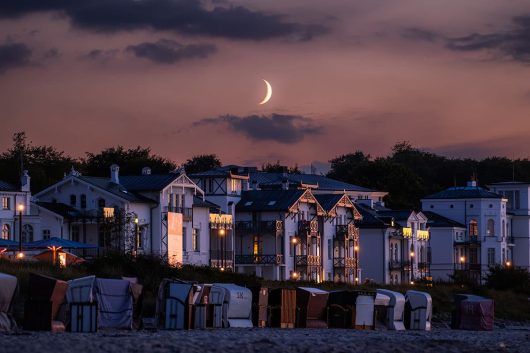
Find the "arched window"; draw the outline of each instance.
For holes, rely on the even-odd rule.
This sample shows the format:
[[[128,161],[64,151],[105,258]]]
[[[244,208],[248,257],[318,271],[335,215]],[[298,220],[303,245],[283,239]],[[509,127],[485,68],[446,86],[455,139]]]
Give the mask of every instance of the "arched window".
[[[86,209],[87,203],[87,199],[85,194],[81,194],[80,199],[80,208],[82,209]]]
[[[30,224],[25,224],[23,227],[22,241],[25,242],[32,242],[34,239],[33,233],[34,234],[33,230],[33,226],[29,225]]]
[[[77,202],[76,195],[72,194],[71,196],[70,194],[70,205],[74,207],[76,206]]]
[[[495,224],[494,220],[490,218],[487,222],[487,235],[490,236],[495,236]]]
[[[9,240],[10,238],[10,226],[7,224],[3,224],[2,227],[2,239]]]
[[[478,224],[476,220],[475,219],[471,219],[469,223],[469,236],[472,237],[477,237],[478,235]]]
[[[105,199],[101,198],[99,198],[98,201],[98,208],[102,209],[103,208],[106,206]]]

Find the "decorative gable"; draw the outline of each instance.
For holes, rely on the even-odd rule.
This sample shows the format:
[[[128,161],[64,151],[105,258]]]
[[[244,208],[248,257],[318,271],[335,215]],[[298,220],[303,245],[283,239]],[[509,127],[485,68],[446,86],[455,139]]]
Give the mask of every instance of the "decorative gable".
[[[301,203],[305,203],[314,204],[316,208],[317,214],[318,216],[322,216],[326,214],[325,210],[323,208],[318,202],[314,196],[308,188],[298,199],[289,209],[289,212],[296,213],[298,212],[299,204]]]

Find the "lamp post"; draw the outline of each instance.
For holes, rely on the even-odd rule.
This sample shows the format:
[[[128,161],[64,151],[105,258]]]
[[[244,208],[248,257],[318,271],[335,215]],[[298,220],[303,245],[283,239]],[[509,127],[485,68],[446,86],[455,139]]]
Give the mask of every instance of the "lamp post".
[[[356,284],[358,284],[359,279],[358,274],[358,257],[359,245],[356,244],[354,247],[354,257],[355,264],[354,268],[355,274],[354,272],[355,279],[354,277],[355,283]]]
[[[21,259],[25,256],[24,255],[22,251],[22,236],[23,232],[22,228],[23,224],[22,218],[23,216],[24,206],[23,204],[19,204],[18,208],[19,214],[19,251],[17,255],[17,258]]]
[[[225,253],[224,242],[225,236],[224,238],[225,233],[225,229],[221,228],[218,233],[219,233],[220,239],[221,257],[221,271],[224,271],[225,269]]]
[[[460,269],[463,270],[464,270],[465,264],[465,258],[466,257],[462,256],[460,258]]]
[[[413,245],[411,245],[410,258],[410,284],[414,284],[414,257],[415,255]]]
[[[293,249],[293,279],[295,279],[296,280],[298,276],[296,269],[296,248],[298,243],[298,239],[297,237],[293,237],[292,239]]]
[[[135,236],[134,249],[134,253],[135,257],[136,257],[138,253],[139,233],[139,221],[138,217],[135,217],[134,221],[135,225]]]

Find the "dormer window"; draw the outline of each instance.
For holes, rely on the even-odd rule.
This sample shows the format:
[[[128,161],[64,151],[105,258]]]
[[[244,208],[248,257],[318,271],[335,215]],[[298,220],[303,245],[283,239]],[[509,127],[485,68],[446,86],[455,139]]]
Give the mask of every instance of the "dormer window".
[[[82,209],[86,209],[87,203],[87,199],[85,194],[81,194],[80,199],[80,208]]]
[[[70,205],[74,207],[76,206],[77,202],[76,195],[72,195],[74,194],[70,195]]]

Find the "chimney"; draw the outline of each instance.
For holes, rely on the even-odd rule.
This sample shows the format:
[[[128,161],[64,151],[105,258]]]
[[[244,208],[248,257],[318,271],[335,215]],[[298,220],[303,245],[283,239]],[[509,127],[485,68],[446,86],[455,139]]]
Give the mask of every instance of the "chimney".
[[[111,172],[111,182],[117,184],[119,184],[119,167],[117,164],[113,164],[110,168]]]
[[[31,177],[28,174],[28,170],[24,170],[21,179],[21,191],[24,192],[30,192],[30,181]]]
[[[142,168],[141,174],[144,175],[151,175],[151,168],[147,167],[143,167],[145,168]]]

